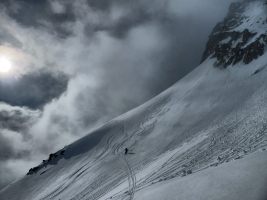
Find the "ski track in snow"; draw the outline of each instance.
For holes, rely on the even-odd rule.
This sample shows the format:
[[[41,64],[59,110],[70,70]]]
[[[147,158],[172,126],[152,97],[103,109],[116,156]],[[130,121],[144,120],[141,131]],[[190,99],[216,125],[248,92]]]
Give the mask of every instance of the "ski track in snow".
[[[133,170],[130,165],[127,159],[126,155],[122,155],[120,156],[122,160],[123,161],[126,168],[128,179],[129,186],[128,190],[129,196],[130,197],[129,200],[133,200],[134,198],[135,191],[136,185],[136,177]]]
[[[189,146],[184,150],[182,145],[181,147],[169,152],[170,156],[164,162],[157,170],[152,171],[144,177],[141,177],[137,186],[136,177],[132,167],[131,167],[126,155],[123,152],[125,144],[130,141],[135,139],[136,136],[145,131],[145,128],[141,125],[140,130],[130,136],[125,135],[123,140],[119,143],[115,143],[113,136],[106,138],[106,147],[97,159],[100,159],[111,153],[116,156],[118,156],[127,173],[128,187],[128,191],[124,192],[122,191],[112,197],[112,199],[125,199],[133,200],[135,192],[156,183],[168,180],[177,177],[187,176],[184,173],[186,168],[187,169],[193,170],[193,173],[207,168],[216,166],[229,161],[242,158],[247,154],[257,150],[266,146],[266,127],[265,122],[263,127],[259,127],[258,134],[250,134],[249,130],[238,136],[234,137],[228,134],[233,132],[244,119],[241,119],[224,128],[220,133],[215,134],[211,137],[203,136],[199,135],[199,139],[195,138],[195,142],[191,140],[187,142]],[[52,193],[41,200],[50,199],[54,199],[62,192],[67,189],[70,184],[84,174],[88,170],[91,168],[89,162],[85,164],[72,175],[66,184],[57,189]],[[113,178],[113,181],[105,187],[98,185],[98,191],[90,195],[88,191],[80,193],[75,199],[98,199],[114,188],[114,184],[117,180]],[[244,153],[242,147],[246,147],[250,146],[249,152]],[[217,160],[217,155],[221,155],[221,161]],[[99,183],[101,183],[101,178],[98,179]],[[92,198],[88,198],[89,195]]]

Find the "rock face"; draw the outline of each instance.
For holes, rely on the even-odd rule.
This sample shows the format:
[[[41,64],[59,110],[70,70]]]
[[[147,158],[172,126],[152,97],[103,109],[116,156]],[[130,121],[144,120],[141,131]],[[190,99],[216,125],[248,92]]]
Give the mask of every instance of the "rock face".
[[[209,38],[206,49],[203,56],[202,61],[203,61],[210,57],[212,58],[216,58],[215,66],[222,68],[226,68],[230,65],[233,65],[242,61],[246,64],[251,62],[264,54],[267,41],[267,0],[246,0],[241,3],[234,3],[230,6],[228,14],[224,21],[217,24],[213,30]]]

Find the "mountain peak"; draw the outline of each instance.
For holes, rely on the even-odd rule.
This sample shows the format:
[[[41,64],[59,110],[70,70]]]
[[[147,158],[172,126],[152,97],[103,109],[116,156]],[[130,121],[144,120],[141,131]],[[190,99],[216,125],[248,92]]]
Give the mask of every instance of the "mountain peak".
[[[238,2],[231,4],[228,14],[224,20],[216,25],[211,34],[208,41],[206,49],[203,56],[203,61],[209,57],[216,58],[215,66],[219,67],[224,68],[242,61],[246,64],[250,63],[255,59],[264,54],[264,50],[267,43],[267,2],[262,0],[246,0],[242,2]]]

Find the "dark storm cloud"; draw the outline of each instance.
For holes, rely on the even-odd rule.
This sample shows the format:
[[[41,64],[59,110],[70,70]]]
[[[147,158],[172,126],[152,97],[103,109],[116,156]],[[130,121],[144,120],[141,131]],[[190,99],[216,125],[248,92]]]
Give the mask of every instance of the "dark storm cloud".
[[[10,17],[15,20],[19,23],[23,25],[28,27],[41,28],[46,29],[46,31],[50,31],[52,34],[56,34],[61,37],[66,37],[71,34],[71,30],[66,29],[62,24],[69,22],[73,22],[75,19],[74,14],[72,8],[70,4],[64,4],[65,8],[63,12],[59,13],[55,12],[51,9],[51,1],[45,0],[40,1],[32,0],[17,0],[19,1],[11,0],[2,0],[0,3]]]
[[[119,0],[111,1],[96,1],[88,0],[87,2],[88,6],[94,10],[99,10],[107,14],[114,14],[116,8],[126,11],[127,15],[118,16],[117,20],[111,21],[113,22],[105,23],[101,22],[93,26],[89,23],[85,28],[85,34],[89,34],[93,32],[101,31],[105,31],[109,32],[112,36],[120,38],[125,36],[128,32],[132,28],[149,21],[155,21],[159,20],[159,16],[156,15],[155,12],[151,12],[147,7],[142,6],[138,0],[133,3],[129,1],[123,1]]]
[[[26,106],[33,109],[40,108],[53,99],[58,97],[66,90],[67,84],[67,77],[63,74],[52,74],[48,72],[44,72],[40,71],[36,72],[36,71],[25,75],[11,82],[1,81],[0,79],[0,101],[5,102],[11,105],[16,106]],[[1,112],[0,115],[1,118]]]
[[[93,128],[148,100],[174,83],[198,65],[210,32],[214,25],[223,18],[231,1],[211,0],[135,0],[84,0],[74,1],[68,0],[38,1],[32,0],[10,1],[1,1],[9,18],[4,18],[6,24],[12,24],[11,29],[8,25],[8,34],[22,45],[19,48],[34,57],[35,70],[42,70],[47,67],[46,63],[53,63],[52,73],[59,71],[69,75],[69,80],[48,75],[27,73],[21,80],[20,85],[15,86],[7,93],[7,86],[0,85],[1,100],[14,105],[26,105],[33,108],[43,105],[42,115],[31,117],[35,119],[35,124],[27,123],[27,118],[21,118],[16,115],[12,117],[11,111],[2,113],[2,121],[9,120],[10,124],[1,126],[5,130],[4,139],[7,130],[19,139],[16,144],[6,142],[6,147],[8,154],[12,155],[13,163],[21,158],[16,158],[16,146],[21,146],[19,151],[24,152],[31,150],[30,160],[35,163],[52,151],[67,144],[89,132]],[[25,159],[21,161],[21,169],[26,170],[29,155],[24,153]],[[1,165],[0,172],[6,169],[6,165]],[[8,169],[18,169],[14,165]],[[6,163],[12,158],[6,158]],[[18,133],[20,128],[23,134]],[[15,123],[10,119],[14,117]],[[53,97],[59,97],[52,101]],[[22,125],[18,125],[19,120]]]

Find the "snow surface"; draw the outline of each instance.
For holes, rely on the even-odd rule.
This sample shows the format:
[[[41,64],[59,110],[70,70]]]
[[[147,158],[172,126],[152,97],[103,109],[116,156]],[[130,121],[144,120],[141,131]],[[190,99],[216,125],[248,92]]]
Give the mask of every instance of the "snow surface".
[[[213,67],[214,60],[207,60],[186,77],[158,96],[141,106],[113,120],[74,143],[64,148],[64,153],[48,163],[40,165],[40,170],[36,173],[25,177],[11,184],[0,192],[0,200],[7,200],[100,200],[113,199],[117,200],[136,199],[186,199],[250,199],[261,200],[266,185],[263,180],[266,176],[266,158],[267,136],[267,69],[267,54],[247,65],[240,64],[223,70]],[[124,155],[124,150],[127,146],[135,154]]]
[[[162,200],[166,199],[171,200],[205,200],[209,199],[216,200],[240,200],[238,199],[247,200],[266,200],[267,196],[267,191],[266,187],[267,179],[267,172],[266,168],[267,164],[267,159],[266,152],[258,152],[242,160],[235,161],[230,163],[224,164],[216,168],[211,168],[181,179],[175,179],[161,183],[156,184],[142,190],[136,194],[136,200]]]

